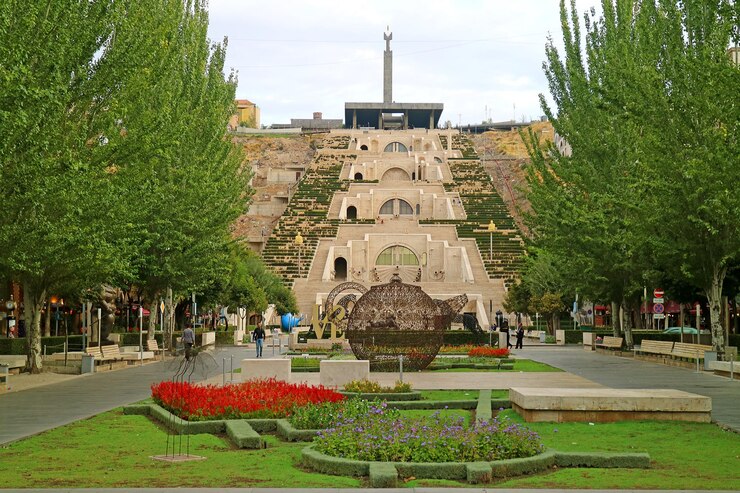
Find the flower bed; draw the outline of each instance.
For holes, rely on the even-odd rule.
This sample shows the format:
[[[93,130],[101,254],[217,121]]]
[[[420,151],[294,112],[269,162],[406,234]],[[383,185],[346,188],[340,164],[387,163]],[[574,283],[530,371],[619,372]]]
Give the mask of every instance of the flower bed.
[[[344,396],[332,390],[319,386],[312,386],[305,384],[293,384],[270,379],[266,380],[251,380],[243,383],[222,386],[208,385],[203,386],[182,382],[165,381],[152,385],[152,396],[155,402],[181,418],[190,421],[227,419],[268,418],[280,418],[290,416],[296,409],[314,403],[343,401]]]
[[[438,352],[438,354],[468,354],[472,350],[481,347],[486,347],[481,345],[467,344],[461,345],[443,345]]]
[[[509,349],[505,348],[495,348],[484,346],[480,346],[471,349],[468,353],[468,356],[473,357],[480,357],[503,358],[508,357],[510,353]]]
[[[525,427],[496,418],[478,423],[472,427],[465,427],[462,419],[444,418],[437,413],[430,418],[412,418],[401,416],[398,410],[388,408],[386,402],[371,406],[367,415],[338,420],[335,426],[319,433],[315,443],[316,450],[327,455],[348,459],[371,461],[412,462],[465,462],[488,461],[535,456],[545,449],[538,435]]]

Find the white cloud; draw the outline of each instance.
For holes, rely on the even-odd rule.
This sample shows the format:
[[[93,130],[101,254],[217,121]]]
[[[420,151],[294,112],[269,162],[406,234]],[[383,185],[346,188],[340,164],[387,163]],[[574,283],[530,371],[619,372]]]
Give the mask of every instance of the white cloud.
[[[270,2],[251,0],[210,0],[210,36],[214,42],[229,37],[226,65],[239,73],[237,97],[249,99],[261,107],[262,123],[286,123],[292,118],[310,118],[312,111],[322,111],[325,118],[343,118],[345,101],[382,101],[383,32],[388,24],[393,32],[393,96],[396,101],[445,103],[442,119],[465,124],[480,122],[489,114],[495,120],[507,120],[515,116],[538,117],[541,113],[537,95],[548,91],[541,67],[547,33],[551,33],[556,40],[560,37],[558,2],[554,0],[468,0],[451,2],[447,0],[385,0],[381,1],[289,0]],[[578,0],[578,7],[581,12],[597,0]]]

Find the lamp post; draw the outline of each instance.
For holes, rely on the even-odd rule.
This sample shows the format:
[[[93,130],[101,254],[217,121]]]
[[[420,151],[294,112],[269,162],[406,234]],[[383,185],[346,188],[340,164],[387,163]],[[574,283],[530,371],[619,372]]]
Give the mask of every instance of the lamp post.
[[[496,231],[496,226],[493,222],[492,220],[491,220],[487,228],[489,233],[489,261],[492,261],[492,236],[494,231]]]
[[[300,232],[295,236],[294,241],[295,244],[298,248],[298,277],[301,277],[302,268],[301,261],[301,255],[302,245],[304,241],[303,237],[301,236]]]

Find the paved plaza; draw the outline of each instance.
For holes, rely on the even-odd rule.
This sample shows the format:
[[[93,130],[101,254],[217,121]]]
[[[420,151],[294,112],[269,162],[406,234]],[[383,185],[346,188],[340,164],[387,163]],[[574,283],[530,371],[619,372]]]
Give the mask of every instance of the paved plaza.
[[[534,346],[514,352],[517,356],[543,362],[565,370],[557,373],[485,372],[455,373],[404,373],[404,379],[418,389],[441,388],[456,389],[477,389],[519,387],[552,387],[593,388],[603,386],[617,388],[670,388],[712,397],[712,419],[722,425],[740,432],[740,382],[708,373],[586,351],[577,346],[558,347]],[[171,377],[175,369],[171,361],[164,361],[119,370],[65,378],[53,383],[16,392],[8,392],[0,395],[0,444],[10,442],[107,411],[149,397],[151,384]],[[227,373],[232,365],[237,369],[241,359],[254,357],[254,350],[241,347],[224,347],[209,351],[211,366],[206,374],[200,372],[195,376],[198,381],[206,377],[210,383],[219,383],[223,380],[222,368],[225,361]],[[399,378],[397,373],[372,373],[372,377],[386,386]],[[319,375],[315,373],[298,374],[300,380],[318,384]],[[270,357],[273,351],[268,346],[264,355]],[[240,379],[240,375],[235,373],[234,380]]]

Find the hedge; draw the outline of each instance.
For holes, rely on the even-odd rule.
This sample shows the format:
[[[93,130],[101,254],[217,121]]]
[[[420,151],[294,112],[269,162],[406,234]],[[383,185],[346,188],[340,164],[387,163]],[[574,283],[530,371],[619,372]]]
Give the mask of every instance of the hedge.
[[[302,430],[294,428],[290,422],[286,419],[276,419],[277,431],[277,435],[287,441],[293,442],[298,441],[306,441],[308,442],[312,441],[320,430],[316,429],[310,429]]]
[[[443,333],[443,343],[446,345],[456,346],[469,344],[478,345],[488,344],[490,335],[492,344],[494,343],[498,344],[498,334],[494,333],[490,334],[485,332],[478,334],[468,331],[461,331],[447,331]]]
[[[65,340],[67,340],[70,348],[70,350],[79,351],[82,349],[83,339],[82,335],[77,334],[68,336],[57,336],[41,337],[42,355],[44,350],[44,346],[46,346],[46,354],[63,353]],[[10,339],[4,338],[0,340],[0,354],[9,355],[27,355],[27,343],[26,338],[18,338]]]
[[[235,445],[240,448],[245,449],[257,449],[264,448],[265,445],[263,440],[259,434],[254,430],[246,420],[226,420],[225,425],[226,433]]]
[[[421,400],[417,401],[391,401],[387,402],[387,407],[402,410],[435,409],[443,409],[447,408],[452,409],[468,409],[466,410],[476,409],[479,400],[474,400],[425,401]]]
[[[395,467],[391,463],[379,462],[374,462],[369,464],[369,472],[370,486],[373,488],[395,488],[397,485],[398,473]]]
[[[453,462],[435,463],[412,463],[363,461],[338,458],[319,453],[310,446],[303,449],[302,454],[305,464],[315,471],[329,474],[347,476],[361,476],[375,473],[378,483],[388,487],[393,486],[391,467],[397,471],[397,476],[431,479],[449,479],[453,480],[466,479],[470,482],[489,482],[494,477],[508,477],[529,474],[544,471],[554,466],[561,467],[650,468],[650,456],[645,453],[595,453],[591,452],[575,453],[564,453],[552,450],[530,457],[487,462],[457,463]]]
[[[372,400],[376,399],[388,401],[414,401],[421,400],[422,396],[421,392],[417,391],[392,393],[393,392],[383,393],[359,393],[355,392],[339,391],[339,393],[348,397],[359,397],[365,400]]]

